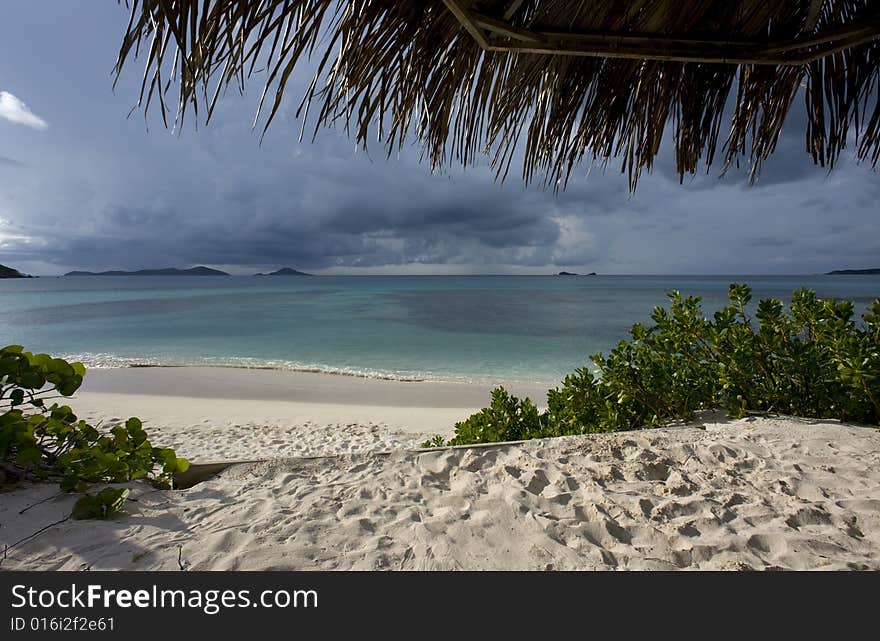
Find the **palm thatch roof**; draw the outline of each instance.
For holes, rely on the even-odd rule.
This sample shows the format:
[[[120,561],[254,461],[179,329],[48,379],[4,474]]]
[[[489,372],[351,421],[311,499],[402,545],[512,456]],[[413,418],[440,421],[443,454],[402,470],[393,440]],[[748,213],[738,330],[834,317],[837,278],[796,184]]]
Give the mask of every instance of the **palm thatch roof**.
[[[604,162],[618,158],[633,190],[642,171],[651,169],[664,135],[672,135],[677,169],[682,177],[721,158],[725,166],[746,160],[754,176],[773,151],[793,102],[801,96],[806,105],[805,150],[818,165],[833,167],[848,143],[854,143],[857,156],[875,166],[880,158],[880,2],[874,0],[414,0],[126,0],[132,15],[117,61],[117,76],[127,61],[140,56],[146,64],[139,105],[158,103],[164,121],[180,123],[189,111],[210,117],[218,97],[230,84],[242,90],[253,75],[265,84],[261,104],[264,132],[278,111],[286,88],[302,60],[312,56],[318,69],[297,114],[319,127],[342,121],[363,146],[375,134],[391,153],[414,138],[433,168],[454,162],[467,166],[487,154],[500,177],[506,176],[515,157],[521,157],[524,181],[540,178],[556,188],[564,187],[583,160]]]

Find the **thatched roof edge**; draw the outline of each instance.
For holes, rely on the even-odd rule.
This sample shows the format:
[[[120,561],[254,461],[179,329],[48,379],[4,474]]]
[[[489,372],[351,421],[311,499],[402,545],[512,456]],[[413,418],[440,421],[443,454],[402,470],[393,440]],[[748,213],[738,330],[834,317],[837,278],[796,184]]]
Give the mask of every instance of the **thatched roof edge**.
[[[231,85],[242,90],[257,69],[265,76],[262,106],[264,133],[278,112],[288,82],[303,59],[315,55],[318,70],[297,115],[305,117],[313,107],[316,129],[342,120],[363,146],[375,131],[390,153],[413,137],[422,144],[426,158],[435,169],[453,161],[467,166],[487,154],[500,177],[506,176],[515,157],[522,157],[524,181],[541,177],[553,187],[564,187],[582,160],[605,162],[618,157],[634,189],[642,171],[651,169],[664,134],[673,135],[677,168],[681,176],[713,164],[723,130],[723,164],[749,162],[754,177],[773,150],[794,100],[803,95],[807,114],[805,149],[817,164],[833,168],[846,146],[855,140],[855,156],[876,166],[880,154],[880,3],[869,0],[805,0],[777,3],[760,0],[643,0],[588,3],[559,0],[437,0],[430,2],[378,0],[127,0],[132,16],[117,59],[117,75],[133,57],[146,60],[139,105],[157,104],[166,125],[181,124],[188,111],[209,118],[223,89]]]

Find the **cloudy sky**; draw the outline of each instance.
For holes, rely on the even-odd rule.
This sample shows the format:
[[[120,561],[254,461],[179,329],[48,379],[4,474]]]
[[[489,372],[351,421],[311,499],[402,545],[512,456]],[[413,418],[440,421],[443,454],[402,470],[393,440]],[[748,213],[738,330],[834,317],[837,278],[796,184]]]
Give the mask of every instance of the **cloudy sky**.
[[[880,266],[880,174],[849,161],[831,175],[813,166],[803,150],[802,115],[794,112],[776,157],[766,166],[759,184],[750,188],[743,172],[704,174],[679,185],[667,147],[654,174],[644,177],[633,197],[613,164],[607,171],[585,168],[559,196],[538,187],[523,188],[513,171],[505,185],[496,184],[487,166],[432,175],[415,148],[389,160],[378,147],[370,156],[358,151],[342,131],[323,130],[316,143],[297,142],[299,128],[290,111],[279,115],[262,145],[251,126],[260,87],[254,83],[245,96],[227,95],[209,126],[187,127],[179,137],[163,127],[156,111],[146,122],[140,111],[128,116],[139,91],[139,69],[133,66],[113,93],[111,70],[128,14],[112,0],[4,0],[0,25],[0,262],[32,273],[49,275],[71,270],[213,265],[241,274],[282,265],[328,273],[541,273],[561,269],[606,273],[791,274]]]

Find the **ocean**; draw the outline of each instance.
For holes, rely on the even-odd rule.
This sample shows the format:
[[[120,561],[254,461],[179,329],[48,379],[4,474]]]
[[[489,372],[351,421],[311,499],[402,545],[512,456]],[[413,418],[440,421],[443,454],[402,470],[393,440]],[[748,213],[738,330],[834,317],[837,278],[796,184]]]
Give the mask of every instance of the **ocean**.
[[[806,285],[820,296],[853,299],[859,314],[880,294],[880,276],[622,276],[570,277],[544,276],[404,276],[298,277],[104,276],[0,280],[0,344],[23,344],[27,349],[80,360],[90,367],[115,367],[137,365],[194,365],[279,368],[404,380],[517,381],[554,384],[576,368],[587,364],[589,354],[607,350],[626,336],[633,322],[647,321],[653,306],[664,304],[670,289],[702,296],[707,312],[725,304],[729,282],[747,282],[757,297],[773,296],[787,300],[793,290]]]

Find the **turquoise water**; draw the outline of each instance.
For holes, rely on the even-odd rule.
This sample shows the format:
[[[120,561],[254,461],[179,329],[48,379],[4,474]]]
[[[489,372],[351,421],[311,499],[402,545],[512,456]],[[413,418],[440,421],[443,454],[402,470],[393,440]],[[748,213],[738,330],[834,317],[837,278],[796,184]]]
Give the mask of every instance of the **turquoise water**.
[[[653,306],[665,303],[665,292],[674,289],[703,296],[707,311],[725,304],[728,283],[735,281],[751,283],[757,296],[787,297],[796,287],[810,286],[821,296],[854,299],[860,314],[872,299],[880,297],[880,276],[739,277],[625,276],[574,277],[532,276],[332,277],[74,277],[0,281],[0,344],[23,344],[29,349],[77,358],[93,368],[137,364],[193,364],[273,367],[405,379],[508,380],[553,383],[586,361],[589,354],[610,349],[634,322],[646,320]]]

